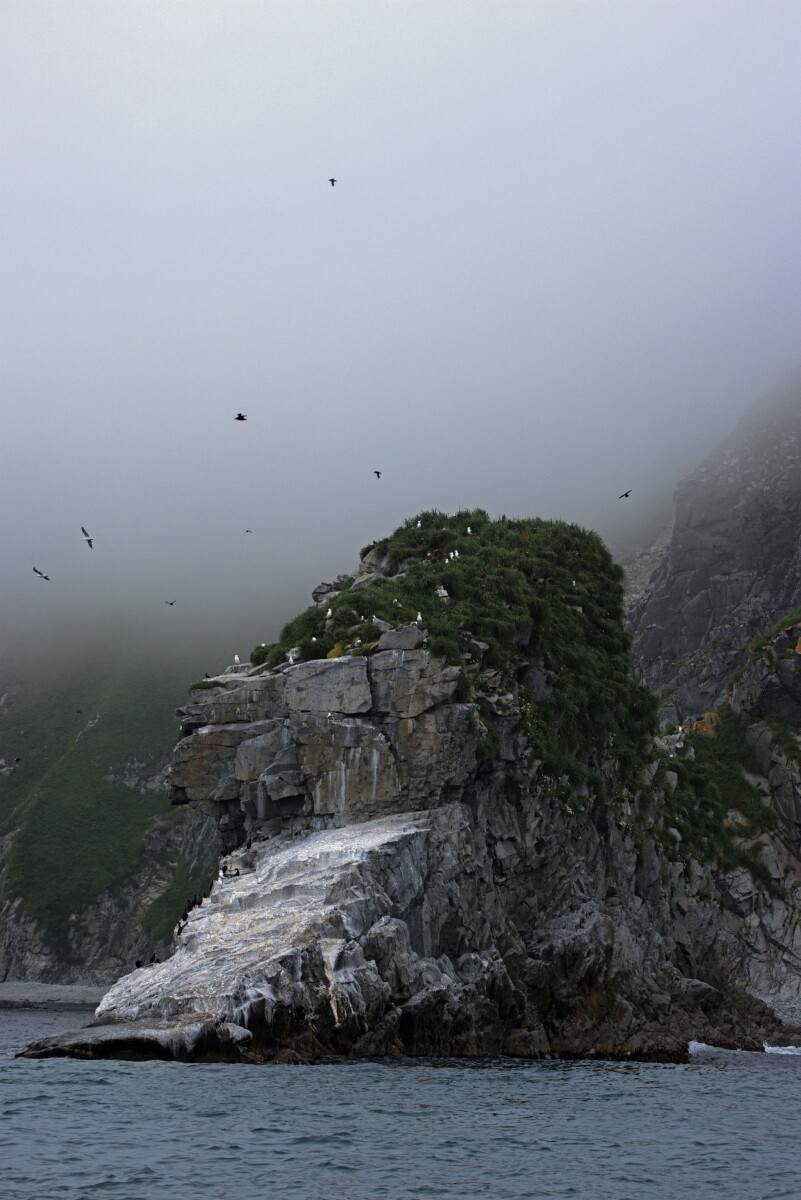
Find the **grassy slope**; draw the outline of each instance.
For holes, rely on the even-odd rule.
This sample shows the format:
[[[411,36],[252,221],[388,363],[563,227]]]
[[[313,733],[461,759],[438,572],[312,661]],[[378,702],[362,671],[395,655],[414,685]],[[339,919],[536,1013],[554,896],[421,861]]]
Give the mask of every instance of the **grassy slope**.
[[[0,754],[8,760],[20,756],[23,762],[11,776],[0,779],[0,834],[17,830],[7,862],[9,894],[22,896],[23,910],[36,919],[49,943],[66,955],[71,914],[78,914],[98,894],[121,883],[141,866],[144,838],[155,823],[181,820],[181,812],[169,809],[163,792],[139,792],[119,783],[106,782],[104,775],[119,772],[133,755],[144,764],[138,771],[145,776],[162,768],[176,739],[174,708],[185,696],[185,673],[155,666],[127,661],[76,661],[54,665],[47,675],[26,685],[0,717]],[[94,728],[82,734],[81,729],[99,713],[100,718]]]

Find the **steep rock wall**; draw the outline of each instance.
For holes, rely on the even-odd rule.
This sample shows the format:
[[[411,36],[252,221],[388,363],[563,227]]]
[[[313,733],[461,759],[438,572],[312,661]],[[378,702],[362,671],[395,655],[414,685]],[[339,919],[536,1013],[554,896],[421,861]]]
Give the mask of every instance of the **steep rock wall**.
[[[544,776],[530,754],[518,695],[485,693],[466,704],[452,700],[458,674],[421,647],[226,676],[180,711],[185,733],[169,775],[175,801],[198,803],[215,814],[229,851],[211,895],[187,916],[168,961],[123,976],[103,1000],[93,1028],[31,1048],[28,1053],[197,1057],[317,1057],[324,1054],[495,1054],[683,1058],[689,1039],[758,1048],[765,1038],[788,1038],[765,1008],[732,985],[741,918],[727,919],[710,899],[711,875],[660,856],[650,832],[658,820],[659,793],[645,787],[636,795],[610,784],[609,800],[601,804]],[[475,753],[486,721],[496,729],[497,754],[480,760]]]
[[[653,690],[669,696],[684,716],[712,709],[723,700],[727,675],[742,664],[748,642],[801,600],[801,372],[794,373],[753,408],[713,454],[679,484],[675,493],[675,520],[671,538],[647,587],[632,606],[629,621],[640,678]]]

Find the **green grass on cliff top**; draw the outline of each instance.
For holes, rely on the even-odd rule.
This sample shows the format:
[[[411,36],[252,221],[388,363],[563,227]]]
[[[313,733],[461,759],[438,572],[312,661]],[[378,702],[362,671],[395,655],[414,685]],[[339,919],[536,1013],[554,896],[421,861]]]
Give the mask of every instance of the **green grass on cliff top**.
[[[389,577],[381,576],[364,586],[348,589],[297,616],[285,626],[276,645],[255,647],[253,663],[279,664],[292,647],[299,647],[302,660],[321,658],[340,644],[353,654],[373,653],[379,635],[372,616],[398,627],[410,623],[420,611],[432,654],[464,668],[480,659],[480,667],[500,670],[504,686],[520,686],[530,744],[548,772],[583,777],[582,768],[610,757],[617,759],[626,777],[641,764],[645,745],[654,728],[655,700],[631,678],[630,643],[623,626],[623,573],[597,535],[574,524],[536,519],[492,519],[481,509],[449,515],[434,510],[411,517],[390,536],[363,549],[383,558]],[[445,603],[435,595],[440,584],[450,597]],[[466,675],[461,695],[470,695],[470,676]],[[483,654],[470,642],[474,639],[488,644]],[[327,630],[325,613],[329,605],[333,613]]]

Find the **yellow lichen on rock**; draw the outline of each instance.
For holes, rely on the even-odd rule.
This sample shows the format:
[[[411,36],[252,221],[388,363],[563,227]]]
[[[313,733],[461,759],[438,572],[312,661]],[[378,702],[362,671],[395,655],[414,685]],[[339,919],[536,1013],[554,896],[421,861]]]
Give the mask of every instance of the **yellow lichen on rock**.
[[[715,735],[716,729],[720,721],[720,715],[715,711],[709,711],[704,713],[688,726],[689,731],[698,735],[711,737]]]

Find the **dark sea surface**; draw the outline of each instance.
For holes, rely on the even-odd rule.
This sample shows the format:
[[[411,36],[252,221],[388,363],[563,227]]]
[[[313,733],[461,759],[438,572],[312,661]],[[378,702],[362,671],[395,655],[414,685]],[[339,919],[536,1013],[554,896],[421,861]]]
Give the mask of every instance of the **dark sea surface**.
[[[454,1200],[569,1197],[622,1200],[724,1197],[728,1200],[798,1200],[801,1195],[801,1055],[698,1052],[687,1065],[435,1060],[378,1061],[298,1067],[22,1060],[11,1056],[29,1040],[86,1023],[87,1013],[0,1010],[0,1197],[4,1200],[185,1200],[225,1196],[237,1200],[413,1200],[446,1196]]]

